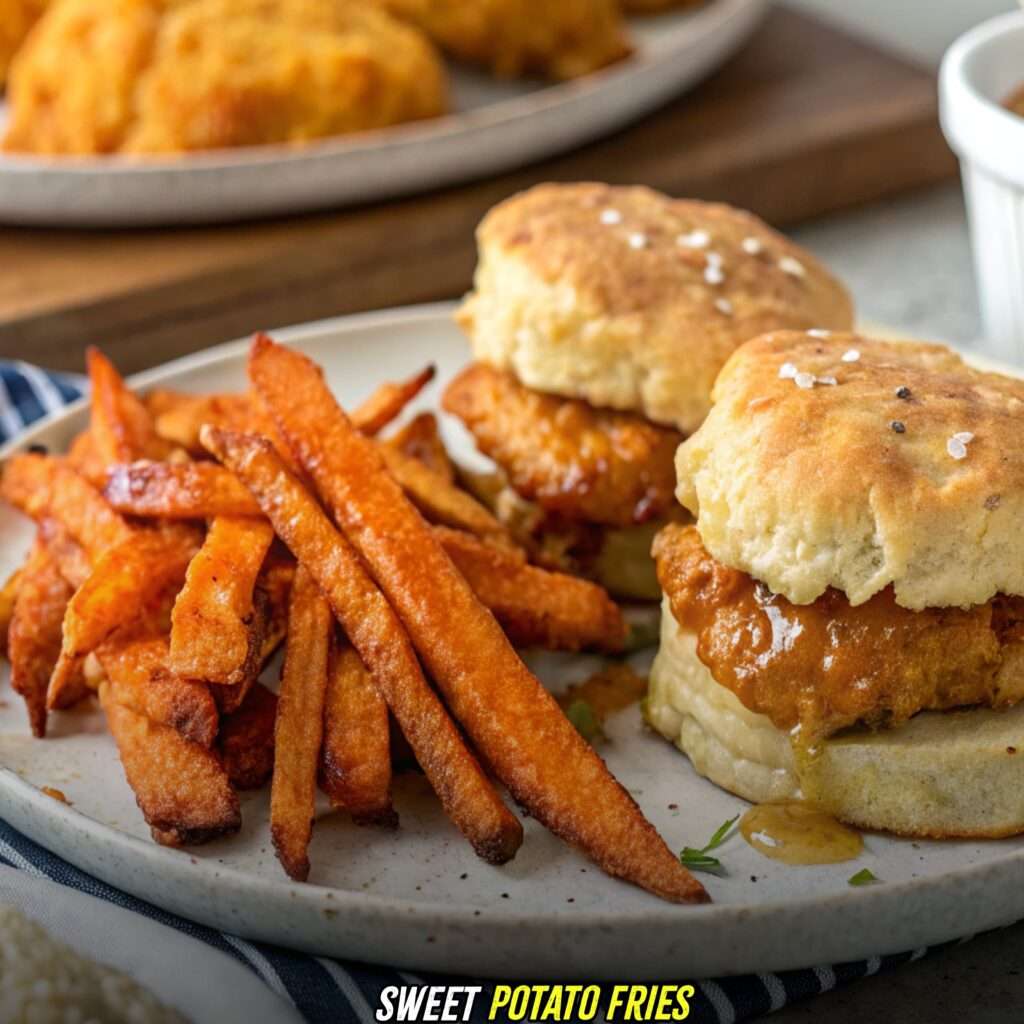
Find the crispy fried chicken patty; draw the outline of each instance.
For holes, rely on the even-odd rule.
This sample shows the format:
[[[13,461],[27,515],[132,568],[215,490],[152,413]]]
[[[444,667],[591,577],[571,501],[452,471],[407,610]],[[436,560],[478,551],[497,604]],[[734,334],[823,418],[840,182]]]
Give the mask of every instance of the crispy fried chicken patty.
[[[658,576],[679,626],[697,634],[697,654],[719,684],[732,691],[749,710],[766,715],[780,730],[798,728],[801,742],[808,744],[859,723],[874,727],[897,726],[919,712],[979,705],[996,708],[1009,707],[1024,698],[1024,598],[999,595],[987,603],[966,608],[929,608],[915,612],[897,605],[890,587],[854,608],[839,590],[831,589],[810,605],[795,605],[744,573],[724,566],[706,553],[696,527],[672,524],[660,533],[654,545]]]
[[[479,363],[471,365],[448,385],[443,398],[444,409],[461,419],[475,437],[479,448],[503,469],[516,493],[567,520],[622,528],[665,517],[674,505],[675,470],[672,459],[683,437],[674,430],[656,426],[636,415],[597,409],[582,401],[546,395],[524,387],[513,376]]]

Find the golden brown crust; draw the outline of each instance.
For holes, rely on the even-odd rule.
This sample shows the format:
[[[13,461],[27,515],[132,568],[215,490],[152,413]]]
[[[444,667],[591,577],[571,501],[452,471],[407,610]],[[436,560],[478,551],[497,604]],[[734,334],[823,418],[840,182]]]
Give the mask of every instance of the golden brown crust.
[[[892,584],[897,604],[910,608],[981,605],[997,594],[1024,595],[1024,546],[1019,525],[1024,515],[1024,449],[1020,442],[1024,411],[1024,382],[971,369],[953,352],[940,346],[869,340],[852,335],[815,336],[789,332],[762,336],[742,348],[725,367],[714,389],[715,406],[705,425],[681,446],[677,459],[680,501],[695,514],[703,543],[717,560],[753,576],[798,605],[812,602],[831,586],[843,592],[855,606]]]
[[[239,802],[216,755],[206,748],[185,739],[175,730],[154,723],[112,700],[108,684],[100,685],[100,697],[111,733],[116,741],[127,779],[136,796],[137,802],[158,843],[175,846],[199,844],[237,832],[242,824]]]
[[[3,146],[9,150],[51,154],[166,153],[247,145],[294,143],[440,115],[446,108],[446,75],[440,58],[425,38],[374,7],[335,0],[98,0],[66,0],[49,11],[16,58],[10,77],[11,124]]]
[[[624,527],[662,517],[674,503],[675,472],[673,458],[682,437],[673,430],[657,427],[637,416],[596,409],[584,402],[544,395],[522,386],[514,377],[482,364],[471,365],[452,381],[443,395],[444,409],[460,418],[473,434],[481,450],[501,466],[517,493],[563,519]]]
[[[44,12],[50,0],[0,0],[0,88],[2,88],[12,59],[25,40],[34,25]]]
[[[277,709],[277,696],[260,683],[255,683],[237,710],[224,716],[221,722],[219,737],[219,747],[224,766],[233,787],[240,790],[252,790],[262,788],[271,777],[274,763],[274,731]]]
[[[61,574],[56,562],[40,536],[36,541],[25,565],[13,608],[7,641],[11,672],[11,688],[24,698],[33,735],[39,738],[45,737],[47,718],[46,696],[50,677],[60,654],[63,617],[73,591]]]
[[[739,345],[763,331],[790,327],[850,329],[853,321],[852,304],[844,288],[811,256],[752,215],[723,205],[671,199],[647,188],[584,184],[544,184],[500,204],[484,219],[477,234],[480,257],[474,291],[458,314],[478,360],[515,373],[526,386],[616,409],[635,412],[688,433],[696,428],[709,410],[711,386],[722,365]]]
[[[457,59],[488,67],[502,78],[534,73],[565,80],[587,74],[628,55],[630,48],[616,0],[495,0],[375,0],[390,13],[418,27]]]
[[[777,728],[788,731],[798,726],[799,742],[804,748],[855,724],[894,729],[921,711],[976,706],[1007,708],[1024,699],[1024,682],[1018,668],[1024,653],[1024,598],[1002,598],[970,608],[907,610],[896,605],[889,588],[854,608],[839,591],[829,590],[812,604],[797,607],[740,572],[717,563],[703,547],[695,527],[671,525],[658,536],[654,549],[660,580],[676,621],[697,635],[697,654],[718,683],[732,691],[749,710],[766,715]]]
[[[205,747],[211,747],[218,733],[218,710],[208,688],[202,683],[176,676],[169,670],[167,642],[162,637],[138,640],[115,640],[101,646],[96,652],[105,677],[110,699],[155,723],[174,729],[184,738]]]

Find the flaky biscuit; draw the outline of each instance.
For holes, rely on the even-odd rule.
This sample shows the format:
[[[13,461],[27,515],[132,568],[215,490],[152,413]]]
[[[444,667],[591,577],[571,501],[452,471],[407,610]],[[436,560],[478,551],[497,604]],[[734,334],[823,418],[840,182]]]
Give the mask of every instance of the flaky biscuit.
[[[851,327],[853,306],[845,289],[815,259],[754,216],[723,205],[671,199],[644,187],[615,187],[597,184],[546,184],[501,203],[484,219],[477,234],[480,254],[474,289],[458,315],[479,360],[512,372],[529,387],[616,409],[641,413],[653,421],[692,432],[708,413],[713,380],[731,353],[746,340],[771,328]]]
[[[969,369],[955,353],[941,346],[868,340],[857,336],[779,332],[751,340],[731,358],[714,385],[714,407],[702,427],[677,452],[678,499],[695,515],[704,546],[719,562],[750,574],[796,604],[807,604],[833,586],[858,605],[891,584],[898,604],[911,609],[981,604],[999,593],[1024,595],[1024,381]]]
[[[456,59],[487,67],[503,78],[535,73],[557,79],[568,79],[587,74],[627,56],[630,48],[617,0],[435,0],[374,0],[388,12],[416,26]]]

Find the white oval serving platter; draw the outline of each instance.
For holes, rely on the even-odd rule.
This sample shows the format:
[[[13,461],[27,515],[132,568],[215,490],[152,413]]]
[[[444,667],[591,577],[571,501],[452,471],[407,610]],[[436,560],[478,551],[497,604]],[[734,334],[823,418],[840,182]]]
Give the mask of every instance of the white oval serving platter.
[[[495,977],[688,978],[795,968],[908,950],[1024,919],[1024,841],[916,843],[869,834],[859,861],[827,867],[793,868],[765,859],[735,835],[720,849],[726,876],[703,876],[715,903],[699,907],[675,907],[609,877],[526,818],[526,842],[511,865],[495,869],[475,859],[418,776],[402,778],[395,795],[403,826],[395,833],[355,827],[343,816],[325,814],[318,819],[311,850],[312,873],[309,885],[290,883],[274,859],[268,831],[266,793],[244,798],[242,833],[232,839],[180,852],[153,845],[98,713],[92,709],[55,716],[50,739],[30,739],[23,705],[4,682],[0,695],[0,815],[38,843],[111,884],[178,914],[236,934],[317,953],[405,967]],[[435,407],[440,386],[468,359],[468,348],[451,320],[451,306],[432,306],[343,318],[275,332],[320,362],[343,404],[357,401],[383,379],[394,379],[433,361],[440,379],[416,407]],[[683,756],[643,728],[636,707],[613,718],[602,754],[673,848],[703,844],[722,822],[747,806],[696,776]],[[246,343],[238,341],[140,375],[134,383],[199,391],[243,388]],[[87,421],[81,402],[29,431],[3,454],[33,442],[60,449]],[[31,525],[4,507],[0,511],[0,574],[15,568],[30,543]],[[595,658],[546,656],[533,664],[553,689],[586,677],[599,662]],[[445,435],[459,459],[473,460],[472,450],[458,424],[445,420]],[[862,888],[849,887],[847,878],[866,866],[883,882]],[[70,806],[41,793],[42,785],[63,790]]]
[[[453,68],[454,113],[440,119],[294,147],[274,146],[210,152],[143,161],[114,158],[50,158],[0,153],[0,222],[33,226],[129,227],[209,223],[304,212],[387,199],[485,177],[563,152],[624,127],[699,81],[736,52],[760,22],[768,0],[716,0],[695,11],[630,20],[636,51],[631,58],[595,74],[561,84],[498,82],[485,75]],[[0,102],[0,135],[4,108]]]

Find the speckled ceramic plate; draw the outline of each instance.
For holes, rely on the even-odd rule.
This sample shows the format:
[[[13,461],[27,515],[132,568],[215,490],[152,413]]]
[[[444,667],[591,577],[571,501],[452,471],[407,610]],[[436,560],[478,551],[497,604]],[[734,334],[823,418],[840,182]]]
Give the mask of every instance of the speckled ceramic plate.
[[[701,907],[674,907],[607,876],[527,819],[526,840],[514,863],[499,869],[481,863],[456,833],[423,783],[403,778],[396,797],[403,827],[395,833],[353,827],[343,815],[323,815],[314,831],[311,884],[294,885],[281,873],[268,839],[266,794],[245,798],[243,832],[235,838],[181,853],[152,844],[99,716],[93,709],[55,717],[51,739],[30,740],[22,703],[5,688],[0,721],[0,815],[36,841],[107,882],[186,917],[238,934],[324,954],[481,976],[688,977],[791,968],[911,949],[1024,918],[1024,841],[915,843],[870,835],[859,861],[830,867],[790,868],[764,858],[735,836],[720,850],[728,875],[704,877],[715,904]],[[343,403],[358,400],[378,382],[434,361],[441,381],[421,404],[434,404],[439,388],[467,359],[467,348],[445,307],[426,307],[325,322],[276,333],[320,362]],[[743,811],[746,805],[696,776],[685,759],[662,740],[644,731],[636,708],[611,719],[604,755],[673,849],[702,844],[723,821]],[[158,384],[187,390],[238,389],[244,385],[244,341],[181,360],[138,378],[139,386]],[[12,511],[0,511],[0,573],[13,569],[29,544],[32,529]],[[86,411],[78,405],[34,429],[20,441],[61,448],[85,423]],[[553,689],[581,679],[595,667],[595,658],[548,656],[536,666]],[[445,422],[446,436],[460,458],[471,459],[472,451],[455,423]],[[884,882],[852,889],[846,879],[865,866]],[[39,792],[42,785],[62,789],[70,807]]]
[[[630,24],[637,50],[631,58],[601,72],[563,84],[498,82],[487,76],[453,68],[454,114],[437,120],[297,147],[253,147],[143,162],[117,159],[35,158],[0,154],[0,222],[28,225],[105,227],[205,223],[309,211],[390,198],[484,177],[568,150],[626,125],[702,79],[736,51],[754,30],[767,6],[767,0],[716,0],[697,10],[632,20]]]

